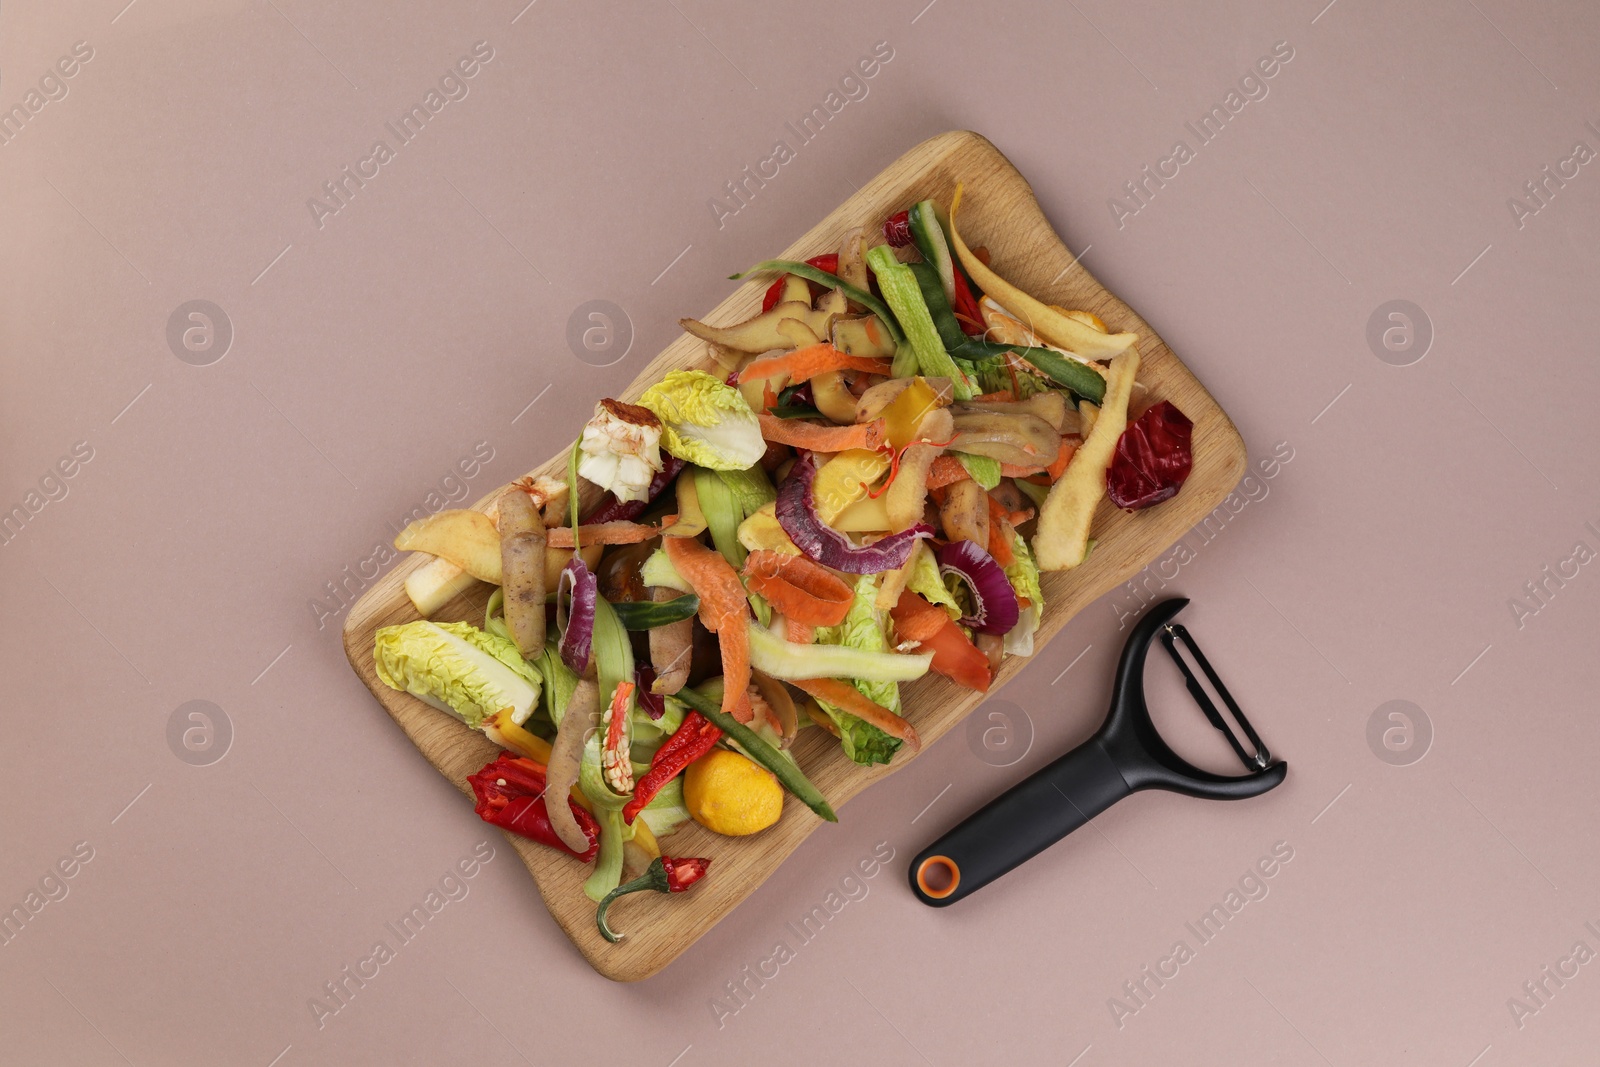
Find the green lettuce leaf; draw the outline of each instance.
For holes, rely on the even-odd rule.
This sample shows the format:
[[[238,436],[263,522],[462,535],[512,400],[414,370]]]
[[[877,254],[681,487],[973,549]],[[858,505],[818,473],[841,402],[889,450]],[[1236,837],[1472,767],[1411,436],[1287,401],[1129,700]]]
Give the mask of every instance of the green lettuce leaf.
[[[465,623],[438,623],[423,621],[381,628],[375,635],[374,659],[378,678],[393,689],[408,692],[434,707],[453,714],[473,729],[480,729],[485,718],[505,708],[511,708],[514,721],[524,722],[538,701],[541,676],[523,660],[513,644]]]
[[[776,502],[777,492],[766,472],[761,466],[757,465],[744,470],[718,471],[717,474],[733,493],[739,504],[743,518],[747,518],[767,504]]]
[[[932,604],[943,607],[954,621],[960,619],[963,613],[958,603],[946,585],[933,554],[924,541],[919,541],[909,562],[912,568],[906,584],[908,589],[922,596]]]
[[[876,764],[887,764],[901,745],[899,740],[891,737],[876,727],[819,700],[819,705],[839,729],[841,745],[845,753],[852,761],[864,766]]]
[[[639,814],[653,835],[659,838],[670,834],[691,818],[683,797],[683,776],[679,775],[665,785]]]
[[[702,371],[672,371],[640,397],[639,404],[652,411],[663,423],[663,447],[673,455],[711,470],[743,470],[754,466],[768,449],[757,418],[738,390]]]
[[[889,652],[884,615],[874,606],[880,584],[880,575],[870,574],[858,577],[851,607],[840,626],[823,628],[817,631],[817,642],[876,652]],[[842,747],[852,761],[864,765],[888,762],[902,742],[870,724],[819,699],[818,704],[840,730]],[[902,705],[898,682],[854,680],[853,684],[864,696],[897,714],[901,713]]]
[[[1023,611],[1017,625],[1004,636],[1004,651],[1009,654],[1028,656],[1033,654],[1034,635],[1040,624],[1044,602],[1039,571],[1024,537],[1013,530],[1012,541],[1013,562],[1003,569],[1019,598],[1027,598],[1031,603]]]

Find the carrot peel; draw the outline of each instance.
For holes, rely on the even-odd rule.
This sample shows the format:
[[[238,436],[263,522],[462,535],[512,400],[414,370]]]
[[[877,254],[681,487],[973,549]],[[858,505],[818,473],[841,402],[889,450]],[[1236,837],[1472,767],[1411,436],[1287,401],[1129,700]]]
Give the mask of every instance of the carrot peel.
[[[722,711],[737,718],[740,711],[749,714],[748,707],[739,708],[751,679],[748,633],[746,623],[748,613],[745,589],[733,567],[721,554],[709,549],[693,538],[663,538],[663,547],[674,567],[700,598],[699,618],[708,631],[717,634],[724,681]]]
[[[890,360],[855,356],[841,352],[828,342],[823,342],[780,355],[755,359],[740,372],[740,382],[786,375],[791,383],[798,384],[824,373],[841,370],[850,370],[885,376],[890,374],[891,364]]]
[[[661,526],[618,520],[578,527],[575,535],[572,527],[552,527],[547,530],[548,547],[556,549],[572,549],[576,540],[584,546],[597,544],[608,545],[633,544],[649,540],[659,535],[664,527],[675,523],[678,519],[674,517],[671,523],[663,521]]]
[[[885,420],[879,419],[848,426],[825,425],[797,419],[782,419],[767,413],[759,413],[762,436],[770,443],[782,444],[824,452],[837,452],[853,449],[879,450],[886,439]]]
[[[913,755],[920,751],[921,741],[913,727],[903,718],[866,697],[852,685],[837,679],[819,678],[820,679],[796,680],[790,683],[803,691],[877,727],[891,736],[903,741]]]
[[[789,620],[812,626],[835,626],[844,621],[853,600],[852,588],[823,566],[805,557],[762,549],[749,554],[744,571],[750,590],[764,597]]]
[[[900,640],[922,642],[930,640],[951,620],[948,614],[942,607],[935,606],[919,595],[903,593],[895,609],[894,616],[896,635]]]
[[[966,468],[957,458],[947,455],[941,455],[935,459],[929,469],[927,483],[929,489],[938,489],[971,477]]]

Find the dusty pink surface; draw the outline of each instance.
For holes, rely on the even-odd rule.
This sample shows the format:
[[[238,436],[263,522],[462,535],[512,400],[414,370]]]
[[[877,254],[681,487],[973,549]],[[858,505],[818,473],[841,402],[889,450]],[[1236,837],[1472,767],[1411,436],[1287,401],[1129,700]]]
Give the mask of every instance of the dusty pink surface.
[[[771,17],[710,0],[602,5],[490,0],[414,5],[296,0],[8,0],[0,12],[0,108],[24,107],[0,149],[0,507],[23,507],[0,548],[6,615],[0,903],[38,909],[0,948],[0,1061],[81,1064],[619,1063],[1512,1064],[1591,1062],[1600,1034],[1600,866],[1594,846],[1600,581],[1595,416],[1599,214],[1600,83],[1593,60],[1600,14],[1579,3],[1205,5],[1037,4],[997,11],[959,0],[789,6]],[[1060,231],[1103,281],[1153,322],[1238,422],[1255,458],[1293,456],[1188,563],[1148,580],[1195,599],[1185,618],[1292,774],[1277,793],[1233,806],[1140,795],[963,905],[938,913],[911,900],[904,860],[978,803],[1086,736],[1102,714],[1127,591],[1081,615],[1003,698],[1025,747],[985,762],[959,733],[851,805],[735,914],[656,980],[621,988],[591,973],[544,913],[524,869],[410,746],[345,666],[329,584],[359,572],[428,493],[474,497],[569,442],[582,412],[726,291],[725,275],[779,248],[912,144],[952,127],[985,133],[1024,171]],[[496,852],[423,932],[321,1024],[309,1005],[482,840]],[[622,307],[635,334],[625,359],[593,370],[568,348],[568,317],[591,299]],[[897,857],[808,944],[788,929],[875,848]],[[1275,846],[1293,855],[1209,944],[1187,930]],[[893,55],[809,144],[788,131],[878,45]],[[1392,299],[1420,307],[1432,344],[1391,354],[1369,343],[1369,318]],[[1277,47],[1292,54],[1207,144],[1189,129]],[[782,138],[797,155],[737,213],[707,203]],[[386,130],[479,43],[479,61],[409,144]],[[1223,767],[1221,744],[1152,668],[1177,743]],[[1141,204],[1123,189],[1182,140],[1194,156]],[[335,214],[306,206],[346,166],[370,175]],[[1123,986],[1159,969],[1181,939],[1194,957],[1137,1000]],[[222,357],[218,318],[168,321],[191,300],[212,301],[232,328]],[[762,986],[744,977],[783,939],[796,955]],[[475,452],[491,456],[465,484],[451,473]]]

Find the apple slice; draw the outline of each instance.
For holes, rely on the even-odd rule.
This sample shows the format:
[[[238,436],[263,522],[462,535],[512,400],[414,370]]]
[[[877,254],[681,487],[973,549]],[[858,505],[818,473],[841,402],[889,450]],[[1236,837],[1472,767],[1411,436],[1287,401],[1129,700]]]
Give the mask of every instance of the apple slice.
[[[442,511],[410,523],[396,538],[394,544],[398,550],[425,552],[449,561],[473,577],[497,585],[502,583],[500,537],[494,521],[486,514],[474,510],[455,509]]]
[[[407,577],[405,584],[406,592],[421,615],[429,617],[456,596],[470,588],[479,580],[449,560],[439,557],[431,557],[428,563]],[[569,549],[549,552],[546,557],[546,575],[547,601],[551,599],[562,569],[571,558]],[[590,570],[596,569],[606,546],[602,544],[585,545],[579,552]]]
[[[404,585],[407,594],[420,614],[425,618],[429,618],[449,601],[475,584],[479,580],[454,563],[441,557],[434,557],[428,563],[414,571],[406,579]]]

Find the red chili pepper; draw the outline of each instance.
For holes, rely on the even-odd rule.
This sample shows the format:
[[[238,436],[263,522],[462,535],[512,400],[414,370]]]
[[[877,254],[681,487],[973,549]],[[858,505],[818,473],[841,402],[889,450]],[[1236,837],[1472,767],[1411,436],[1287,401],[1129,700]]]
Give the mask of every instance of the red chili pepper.
[[[662,855],[661,859],[668,883],[667,888],[669,892],[683,892],[706,875],[710,860],[705,858],[673,858]]]
[[[573,814],[589,843],[588,849],[581,853],[574,852],[564,844],[551,826],[545,799],[546,779],[543,767],[531,760],[503,752],[498,758],[467,779],[477,799],[476,813],[485,821],[590,862],[598,853],[599,825],[595,817],[568,798]]]
[[[779,302],[788,274],[780,276],[769,288],[764,296],[762,309],[763,313],[770,310]],[[831,274],[838,274],[838,253],[830,253],[810,258],[806,262],[810,265]],[[820,287],[815,283],[810,283],[813,300],[819,293]]]
[[[633,797],[623,808],[623,820],[630,825],[661,789],[686,767],[711,749],[722,736],[722,731],[710,722],[699,712],[691,709],[686,714],[678,729],[658,748],[652,759],[650,769],[637,781]]]
[[[678,893],[684,891],[706,875],[710,860],[705,858],[678,858],[661,856],[654,859],[643,875],[632,881],[619,886],[606,895],[598,905],[596,919],[599,930],[606,940],[613,943],[620,941],[623,936],[612,931],[606,922],[606,913],[611,904],[617,897],[631,893],[646,890],[668,893]]]
[[[954,268],[954,289],[953,312],[964,333],[970,336],[983,335],[986,331],[980,307],[963,271],[957,263]]]
[[[913,241],[909,226],[909,210],[903,210],[887,218],[882,228],[887,242],[893,247],[905,247],[910,245]]]

